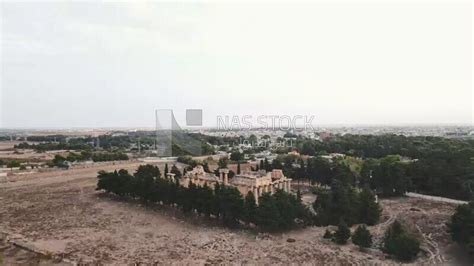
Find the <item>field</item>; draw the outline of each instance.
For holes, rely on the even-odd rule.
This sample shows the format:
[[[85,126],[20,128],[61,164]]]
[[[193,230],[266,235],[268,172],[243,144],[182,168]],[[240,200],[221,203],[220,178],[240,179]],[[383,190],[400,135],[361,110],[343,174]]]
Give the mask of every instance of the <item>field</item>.
[[[224,228],[215,223],[192,215],[184,216],[175,210],[158,206],[144,206],[136,202],[125,202],[95,190],[97,171],[123,168],[133,170],[141,163],[134,161],[127,162],[94,164],[87,167],[74,167],[69,170],[54,170],[42,173],[33,173],[13,178],[14,182],[0,183],[0,232],[4,236],[0,246],[0,255],[4,262],[15,263],[28,262],[34,264],[67,262],[101,263],[153,263],[208,264],[227,263],[286,264],[290,263],[343,264],[385,264],[394,262],[378,250],[372,249],[362,252],[352,244],[338,246],[322,238],[326,227],[314,227],[277,234],[263,234],[248,230],[232,230]],[[424,240],[423,246],[424,252],[414,263],[445,264],[457,264],[467,263],[459,259],[464,256],[449,240],[445,225],[456,205],[430,202],[422,199],[400,198],[381,201],[384,208],[382,223],[369,228],[379,242],[384,230],[396,217],[406,221]],[[33,253],[11,246],[15,243],[44,255],[41,260]]]

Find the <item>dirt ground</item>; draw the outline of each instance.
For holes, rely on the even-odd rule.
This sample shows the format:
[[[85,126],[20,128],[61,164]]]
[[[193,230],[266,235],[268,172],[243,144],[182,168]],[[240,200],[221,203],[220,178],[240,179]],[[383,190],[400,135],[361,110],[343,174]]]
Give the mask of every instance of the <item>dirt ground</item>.
[[[300,264],[341,264],[378,265],[395,263],[375,248],[362,252],[352,244],[339,246],[322,239],[326,227],[311,227],[280,234],[258,234],[248,230],[231,230],[193,216],[184,216],[175,210],[158,206],[143,206],[136,202],[126,202],[95,191],[97,171],[124,168],[133,170],[141,163],[133,161],[118,163],[106,163],[67,170],[57,170],[20,176],[12,182],[0,184],[0,231],[15,241],[19,241],[50,257],[52,261],[115,264],[149,263],[170,264]],[[458,264],[467,263],[461,259],[464,255],[449,240],[445,225],[456,205],[429,202],[421,199],[401,198],[381,201],[384,211],[381,224],[369,228],[374,235],[376,242],[380,240],[386,227],[397,218],[404,220],[415,230],[419,231],[424,251],[413,264]],[[41,265],[41,260],[30,254],[18,256],[22,251],[11,251],[11,246],[2,249],[0,244],[0,256],[4,262],[27,262]]]

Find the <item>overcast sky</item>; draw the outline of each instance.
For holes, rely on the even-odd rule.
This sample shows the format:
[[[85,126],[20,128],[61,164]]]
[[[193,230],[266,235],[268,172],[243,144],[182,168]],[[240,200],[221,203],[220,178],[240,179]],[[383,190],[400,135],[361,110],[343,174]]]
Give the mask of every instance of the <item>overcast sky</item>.
[[[179,122],[184,121],[185,109],[203,109],[205,126],[216,125],[216,115],[314,115],[316,124],[419,124],[472,123],[472,1],[391,1],[319,3],[220,3],[68,3],[64,2],[44,3],[1,2],[1,128],[65,127],[131,127],[154,126],[154,109],[173,109]]]

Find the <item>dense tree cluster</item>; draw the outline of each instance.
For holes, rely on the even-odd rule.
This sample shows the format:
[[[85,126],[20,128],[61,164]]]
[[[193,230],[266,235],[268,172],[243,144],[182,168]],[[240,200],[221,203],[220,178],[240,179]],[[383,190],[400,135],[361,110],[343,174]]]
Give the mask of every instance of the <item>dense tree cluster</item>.
[[[28,141],[40,142],[35,144],[30,144],[26,142],[15,145],[14,148],[19,149],[33,149],[39,152],[54,150],[78,150],[87,151],[97,149],[109,151],[126,150],[140,151],[156,149],[157,145],[162,144],[160,140],[164,141],[170,138],[157,138],[156,132],[138,132],[134,134],[122,135],[126,132],[118,132],[118,135],[101,135],[97,137],[68,137],[60,135],[42,136],[32,136],[27,138]],[[174,156],[197,155],[207,155],[214,154],[214,149],[200,134],[198,135],[180,131],[174,131],[165,133],[167,136],[172,135],[172,140],[171,151]]]
[[[238,162],[244,160],[244,154],[239,152],[240,151],[233,151],[230,155],[230,159],[235,162]]]
[[[63,135],[48,135],[46,136],[28,136],[27,139],[28,141],[37,142],[65,142],[67,138],[67,136]]]
[[[91,159],[95,162],[113,161],[120,160],[127,160],[129,159],[127,155],[123,153],[119,152],[94,152],[96,153],[92,153]]]
[[[7,163],[6,164],[7,168],[14,168],[19,167],[21,166],[21,162],[18,160],[9,160],[5,162]]]
[[[312,217],[310,213],[296,197],[281,190],[272,195],[265,193],[259,200],[259,206],[255,202],[254,196],[250,192],[244,199],[238,190],[233,187],[216,184],[213,189],[206,185],[200,186],[190,183],[188,187],[181,186],[178,181],[172,181],[161,177],[160,170],[155,166],[143,165],[132,175],[124,170],[112,172],[99,171],[97,190],[104,190],[122,197],[136,198],[149,203],[158,203],[176,206],[184,212],[193,212],[200,215],[211,216],[222,220],[226,226],[236,226],[242,222],[256,224],[260,229],[271,231],[290,229],[300,224],[311,223]]]
[[[316,217],[316,223],[319,225],[337,225],[342,220],[351,225],[359,223],[363,223],[369,225],[373,225],[378,222],[381,212],[381,208],[375,199],[375,196],[369,188],[364,188],[360,192],[351,186],[338,180],[333,180],[330,191],[324,191],[319,194],[317,199],[313,204],[313,208],[317,214]]]
[[[43,152],[53,150],[91,150],[92,148],[93,147],[89,144],[83,143],[76,143],[58,142],[60,143],[52,142],[47,142],[35,144],[31,144],[24,142],[14,146],[15,149],[32,149],[39,152]]]
[[[95,162],[113,161],[120,160],[127,160],[129,159],[127,155],[123,153],[117,152],[92,152],[84,151],[80,153],[70,153],[65,157],[61,155],[57,154],[51,161],[49,165],[63,168],[67,168],[69,163],[75,162],[79,162],[91,160]]]
[[[197,166],[198,164],[199,163],[190,156],[180,156],[177,158],[177,162],[184,163],[182,164],[187,164],[191,169]]]
[[[9,141],[10,140],[10,136],[0,136],[0,141]]]
[[[401,135],[390,134],[380,135],[360,135],[347,134],[343,135],[333,135],[329,138],[323,141],[316,141],[304,138],[298,138],[294,145],[300,150],[302,154],[309,155],[317,155],[333,153],[342,153],[364,158],[380,158],[388,155],[397,154],[407,157],[414,158],[423,158],[428,157],[434,153],[446,151],[450,153],[462,150],[474,148],[474,140],[444,138],[440,137],[424,136],[413,136],[409,137]]]
[[[302,154],[317,156],[332,153],[341,153],[363,159],[364,161],[361,171],[351,171],[354,179],[360,178],[360,182],[368,184],[382,196],[394,196],[403,195],[407,190],[427,194],[468,200],[474,190],[474,140],[423,136],[415,137],[408,137],[400,135],[355,135],[347,134],[343,136],[335,135],[324,141],[317,141],[299,137],[295,142]],[[324,162],[322,158],[315,157],[307,162],[305,173],[307,178],[325,184],[329,184],[338,170],[343,170],[337,162]],[[350,179],[351,177],[347,173],[343,175]]]
[[[471,203],[458,206],[449,223],[448,224],[449,231],[451,235],[452,240],[463,246],[467,247],[468,251],[472,258],[474,258],[474,202],[469,202]]]

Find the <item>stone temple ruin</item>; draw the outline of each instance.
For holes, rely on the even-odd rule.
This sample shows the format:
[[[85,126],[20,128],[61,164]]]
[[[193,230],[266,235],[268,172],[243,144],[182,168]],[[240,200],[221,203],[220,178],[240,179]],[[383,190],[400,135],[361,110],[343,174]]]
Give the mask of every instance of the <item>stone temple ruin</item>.
[[[280,169],[275,169],[269,173],[264,170],[258,171],[245,171],[240,174],[236,174],[232,179],[228,177],[229,169],[219,169],[220,176],[217,176],[212,173],[206,173],[201,165],[195,167],[192,171],[187,172],[180,180],[180,184],[187,188],[191,182],[196,185],[204,186],[206,183],[209,187],[213,188],[216,183],[236,187],[243,196],[247,195],[248,191],[252,191],[255,196],[256,203],[258,204],[258,199],[263,193],[267,192],[273,194],[278,188],[290,193],[291,188],[291,179],[286,177]],[[174,180],[174,174],[168,173],[167,177]]]

